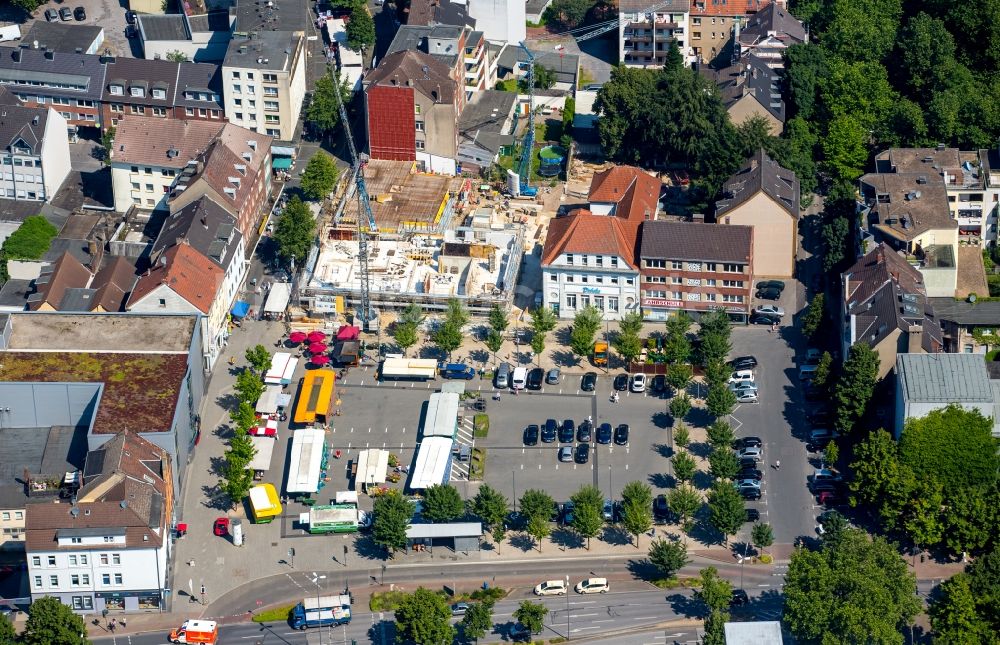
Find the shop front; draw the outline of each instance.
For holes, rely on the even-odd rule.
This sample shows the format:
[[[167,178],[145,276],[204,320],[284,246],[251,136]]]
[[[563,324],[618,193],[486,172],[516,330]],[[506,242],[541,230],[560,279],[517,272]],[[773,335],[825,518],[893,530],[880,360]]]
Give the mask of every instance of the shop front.
[[[642,298],[641,303],[643,318],[648,321],[664,321],[671,318],[681,311],[686,312],[696,323],[701,315],[720,308],[724,309],[733,323],[744,324],[748,322],[749,313],[745,305],[735,306],[730,304],[701,301],[686,301],[664,298]]]
[[[145,591],[95,592],[94,610],[99,611],[106,610],[110,612],[141,611],[162,611],[163,596],[159,590]]]

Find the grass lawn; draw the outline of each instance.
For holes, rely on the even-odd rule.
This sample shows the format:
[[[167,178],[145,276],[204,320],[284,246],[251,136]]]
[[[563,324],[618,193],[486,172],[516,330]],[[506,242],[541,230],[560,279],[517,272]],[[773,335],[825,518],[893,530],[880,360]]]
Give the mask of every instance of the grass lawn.
[[[258,623],[280,621],[288,621],[292,610],[296,604],[293,604],[267,609],[254,613],[251,620]]]

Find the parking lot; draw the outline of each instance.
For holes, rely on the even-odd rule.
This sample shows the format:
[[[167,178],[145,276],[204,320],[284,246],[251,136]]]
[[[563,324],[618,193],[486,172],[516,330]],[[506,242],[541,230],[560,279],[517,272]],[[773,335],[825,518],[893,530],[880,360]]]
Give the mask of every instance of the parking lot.
[[[123,0],[52,0],[39,6],[20,26],[22,36],[26,34],[35,20],[46,21],[45,14],[47,9],[59,10],[65,7],[74,10],[80,6],[86,11],[86,17],[83,21],[71,20],[72,24],[96,25],[104,29],[105,42],[101,50],[109,49],[114,56],[141,57],[141,50],[138,39],[127,39],[125,34],[127,2]],[[3,43],[14,47],[19,43]]]

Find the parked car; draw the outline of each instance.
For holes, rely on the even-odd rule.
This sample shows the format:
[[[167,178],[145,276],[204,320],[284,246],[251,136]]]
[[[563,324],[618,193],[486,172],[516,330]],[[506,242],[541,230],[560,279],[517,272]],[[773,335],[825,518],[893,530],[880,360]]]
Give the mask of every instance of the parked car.
[[[529,446],[533,446],[538,443],[540,431],[538,425],[532,424],[527,426],[524,432],[523,441],[524,445]]]
[[[739,459],[753,459],[758,462],[762,460],[762,447],[747,447],[739,450],[738,455]]]
[[[553,419],[547,419],[541,430],[541,441],[544,443],[550,443],[555,441],[557,437],[558,423]]]
[[[664,494],[660,494],[653,500],[653,512],[654,520],[658,523],[665,523],[669,520],[670,514],[667,496]]]
[[[576,592],[580,594],[601,593],[607,593],[609,590],[609,584],[607,578],[588,578],[578,583],[574,588]]]
[[[500,363],[495,373],[494,382],[495,387],[502,389],[507,389],[510,385],[510,381],[512,370],[510,363],[503,362],[505,363]]]
[[[558,453],[558,462],[573,462],[573,447],[567,445],[559,448]]]
[[[220,537],[225,537],[229,532],[230,521],[228,517],[218,517],[213,524],[213,535]]]
[[[647,376],[643,373],[632,374],[630,386],[632,392],[637,393],[645,392]]]
[[[738,403],[757,403],[759,402],[757,390],[740,390],[735,392]]]
[[[775,305],[762,305],[755,308],[754,311],[756,313],[760,313],[772,315],[775,315],[779,317],[784,317],[785,313],[784,309]]]
[[[127,10],[125,15],[127,24],[132,25],[136,24],[136,20],[137,16],[136,12],[131,10]]]
[[[594,372],[586,372],[581,379],[581,390],[585,392],[592,392],[595,390],[597,379],[597,374]]]
[[[596,434],[596,442],[600,444],[610,444],[612,440],[613,431],[610,423],[602,423],[598,428]]]
[[[731,383],[748,381],[752,383],[755,379],[752,370],[746,369],[733,372],[730,377],[728,382]]]
[[[745,510],[745,522],[758,522],[761,516],[758,510],[754,508],[747,507]]]
[[[548,371],[545,380],[546,384],[553,385],[558,385],[561,381],[561,372],[559,368],[553,368]]]
[[[560,443],[572,443],[574,440],[576,428],[575,427],[575,422],[571,419],[566,419],[560,427],[558,433]]]
[[[58,11],[52,8],[50,8],[45,10],[44,14],[47,21],[50,22],[58,21],[60,16]]]
[[[754,447],[760,447],[763,445],[760,437],[756,436],[748,436],[737,440],[737,446],[741,448]]]
[[[846,503],[846,498],[840,491],[822,491],[817,496],[817,500],[820,505],[831,506],[837,506]]]
[[[762,495],[760,488],[754,487],[741,487],[738,491],[744,500],[749,500],[751,501],[760,499]]]
[[[80,6],[75,8],[74,12],[74,16],[77,21],[82,21],[86,20],[86,12],[84,7]]]
[[[614,390],[619,391],[623,391],[627,390],[629,381],[629,376],[626,374],[619,374],[614,378],[613,382],[613,386]]]
[[[758,467],[759,461],[751,457],[740,457],[739,460],[739,465],[740,469],[754,468]]]
[[[565,525],[569,525],[572,521],[572,513],[574,508],[574,504],[572,501],[568,501],[562,506],[559,518],[559,522]]]
[[[591,421],[584,420],[579,426],[577,430],[577,441],[581,443],[588,443],[592,441],[592,433],[593,427]]]
[[[543,369],[539,368],[534,368],[529,371],[527,378],[527,384],[526,382],[527,389],[534,390],[540,390],[543,383],[545,373]]]
[[[833,491],[838,492],[843,490],[843,484],[844,483],[832,480],[813,480],[810,484],[810,488],[814,494],[825,491]]]
[[[532,634],[529,628],[518,621],[508,629],[508,636],[512,642],[526,642],[531,640]]]
[[[466,602],[459,602],[451,605],[451,612],[452,616],[463,616],[467,613],[469,606]]]
[[[758,299],[769,300],[776,300],[780,299],[781,291],[777,289],[771,288],[766,288],[762,289],[758,289],[755,295]]]
[[[619,424],[616,428],[614,434],[614,443],[618,445],[624,445],[628,444],[629,438],[629,428],[628,424]]]
[[[575,458],[575,462],[579,464],[585,464],[589,462],[590,443],[580,443],[576,445]]]
[[[728,389],[738,396],[741,392],[749,392],[758,393],[758,386],[754,381],[746,380],[741,381],[735,381],[727,383]]]
[[[759,481],[763,479],[763,472],[757,468],[748,468],[746,469],[741,469],[737,475],[737,479],[751,479]]]
[[[775,289],[781,292],[785,287],[784,282],[777,280],[765,280],[757,283],[756,287],[758,290],[765,289]]]
[[[747,604],[749,601],[749,597],[746,591],[742,589],[733,589],[730,602],[730,606],[741,606]]]
[[[732,370],[736,371],[745,370],[751,370],[758,366],[758,360],[753,356],[743,356],[732,359],[728,363]]]
[[[666,388],[666,384],[665,375],[661,374],[658,374],[653,377],[651,384],[651,388],[654,394],[659,394],[665,392]]]
[[[565,581],[561,579],[544,581],[535,586],[534,590],[534,594],[539,596],[552,595],[565,595],[567,590]]]
[[[839,482],[843,480],[841,475],[828,468],[822,468],[818,469],[815,469],[811,480],[815,482],[822,481],[830,481]]]
[[[749,320],[750,324],[765,325],[777,325],[781,323],[781,319],[778,317],[770,314],[756,313],[752,313]]]
[[[63,7],[59,10],[59,14],[62,21],[68,21],[72,20],[73,16],[72,10],[68,7]]]
[[[761,479],[744,478],[742,479],[737,479],[734,484],[739,488],[752,487],[761,488]]]
[[[525,389],[527,378],[527,370],[523,367],[515,367],[512,374],[511,381],[511,388],[514,390],[520,390]]]
[[[826,393],[824,389],[816,385],[810,381],[805,384],[803,388],[803,392],[805,400],[811,402],[818,402],[824,400],[826,397]]]
[[[818,349],[814,348],[808,348],[806,352],[805,356],[803,360],[803,364],[808,365],[814,365],[818,364],[822,356],[822,352]]]
[[[829,428],[813,428],[809,434],[809,439],[811,442],[828,441],[833,439],[839,436],[836,432]]]
[[[605,500],[602,509],[602,516],[605,522],[615,522],[615,506],[612,500]]]

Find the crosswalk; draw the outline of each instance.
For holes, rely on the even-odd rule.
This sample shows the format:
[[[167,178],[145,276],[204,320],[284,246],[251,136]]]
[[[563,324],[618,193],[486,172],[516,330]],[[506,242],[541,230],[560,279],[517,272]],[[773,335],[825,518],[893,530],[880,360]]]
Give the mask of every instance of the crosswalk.
[[[470,447],[474,446],[474,424],[472,415],[464,415],[458,425],[455,450],[458,450],[462,444]],[[450,476],[450,481],[469,481],[469,462],[463,462],[453,458]]]

